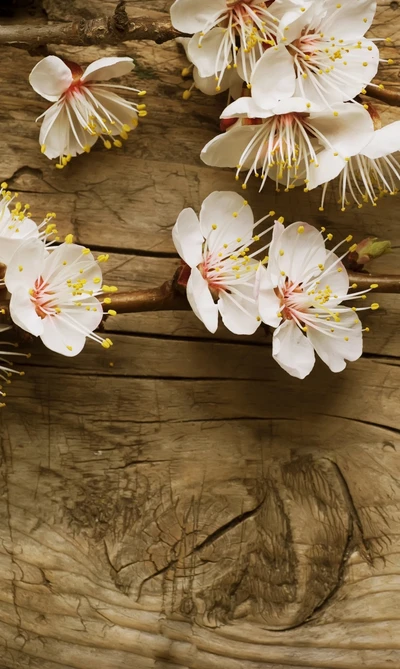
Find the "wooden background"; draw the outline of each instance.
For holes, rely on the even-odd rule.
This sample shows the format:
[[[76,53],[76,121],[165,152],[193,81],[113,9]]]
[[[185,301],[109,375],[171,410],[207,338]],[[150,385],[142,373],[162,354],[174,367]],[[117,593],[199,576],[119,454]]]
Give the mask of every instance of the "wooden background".
[[[221,328],[213,339],[191,313],[119,316],[106,324],[116,345],[109,353],[91,343],[77,360],[53,356],[37,344],[25,377],[10,385],[7,408],[1,412],[0,511],[0,669],[20,669],[387,669],[400,668],[400,365],[400,295],[381,298],[382,311],[369,315],[364,357],[337,377],[321,364],[304,383],[290,378],[271,360],[270,341],[260,334],[240,341]],[[218,117],[224,101],[196,94],[184,103],[180,75],[184,60],[175,44],[130,43],[105,50],[49,47],[49,52],[86,64],[101,55],[132,55],[138,66],[126,82],[148,90],[148,114],[122,150],[107,151],[98,143],[92,153],[75,159],[61,172],[40,153],[35,118],[48,106],[28,86],[28,74],[39,58],[14,48],[2,48],[0,75],[0,176],[28,202],[37,221],[48,211],[57,211],[60,230],[96,250],[113,250],[106,279],[122,288],[155,286],[171,276],[177,263],[170,230],[183,206],[198,206],[213,189],[237,189],[232,172],[204,167],[198,156],[202,146],[218,132]],[[292,221],[301,219],[325,225],[342,237],[352,232],[359,239],[375,234],[392,240],[397,253],[376,263],[375,270],[399,271],[400,201],[390,197],[378,206],[340,213],[332,192],[324,215],[318,213],[318,194],[276,194],[272,186],[260,196],[250,187],[247,198],[260,215],[272,208]],[[113,12],[113,0],[43,0],[43,7],[28,5],[12,21],[36,23]],[[400,3],[381,0],[372,35],[396,37],[400,29]],[[169,10],[167,0],[128,0],[129,13],[158,15]],[[381,81],[398,86],[399,67],[382,66]],[[385,121],[400,119],[399,110],[385,110]]]

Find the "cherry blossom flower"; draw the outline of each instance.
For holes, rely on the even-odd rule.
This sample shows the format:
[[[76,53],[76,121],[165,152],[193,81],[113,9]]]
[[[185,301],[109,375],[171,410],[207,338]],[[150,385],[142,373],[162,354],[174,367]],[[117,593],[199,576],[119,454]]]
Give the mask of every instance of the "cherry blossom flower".
[[[95,297],[105,292],[115,292],[115,287],[102,286],[102,273],[98,263],[87,248],[72,243],[72,236],[68,235],[64,243],[49,252],[42,240],[30,239],[19,247],[13,256],[5,276],[5,284],[11,295],[10,304],[10,315],[15,325],[32,334],[40,337],[47,348],[66,356],[76,356],[83,348],[87,337],[99,343],[105,348],[109,348],[112,342],[94,333],[103,318],[102,303]],[[106,298],[103,303],[109,303],[110,299]],[[110,309],[110,315],[115,313]]]
[[[286,228],[277,221],[269,251],[268,268],[261,265],[258,270],[259,311],[264,322],[275,329],[273,336],[273,357],[283,369],[293,376],[304,379],[315,365],[315,352],[333,372],[340,372],[346,367],[346,361],[356,361],[362,354],[362,326],[357,313],[366,309],[378,309],[380,305],[373,303],[370,307],[360,308],[343,306],[342,301],[366,299],[365,292],[349,293],[349,278],[342,261],[348,250],[339,258],[336,253],[340,246],[353,240],[351,235],[329,252],[325,246],[325,241],[333,239],[330,233],[325,240],[322,233],[306,223],[294,223]],[[378,287],[372,284],[371,289]]]
[[[360,152],[346,161],[339,156],[333,157],[331,152],[325,150],[318,154],[318,162],[325,173],[331,180],[340,174],[338,190],[339,194],[339,201],[343,212],[351,203],[356,204],[358,208],[362,208],[363,204],[369,202],[376,207],[379,198],[387,194],[394,195],[398,193],[400,181],[400,164],[393,154],[400,149],[400,121],[397,121],[375,131],[372,138]],[[320,211],[323,211],[328,185],[324,183]],[[311,190],[320,184],[312,176],[307,188]]]
[[[69,61],[65,62],[56,56],[47,56],[34,67],[29,78],[31,85],[37,93],[54,104],[36,120],[43,118],[39,139],[42,151],[49,159],[60,158],[56,166],[61,169],[75,156],[89,151],[100,136],[107,150],[113,146],[122,147],[121,139],[127,139],[129,132],[138,125],[138,117],[146,115],[145,105],[129,102],[109,89],[136,91],[141,97],[145,92],[122,85],[101,82],[128,74],[134,66],[131,57],[104,57],[90,64],[84,72],[80,66]]]
[[[182,32],[193,35],[187,47],[190,61],[196,66],[201,77],[213,77],[217,90],[221,90],[221,83],[226,72],[232,68],[237,69],[242,78],[249,84],[252,69],[267,47],[275,44],[282,32],[281,21],[285,14],[292,21],[296,20],[311,3],[297,0],[213,0],[175,0],[171,8],[171,18],[173,26]]]
[[[336,104],[333,109],[320,111],[320,106],[300,98],[292,98],[277,104],[274,108],[269,110],[259,108],[252,98],[244,97],[232,103],[222,114],[222,118],[240,118],[239,122],[230,128],[227,132],[216,137],[207,144],[201,153],[202,160],[208,165],[222,167],[235,167],[237,181],[243,169],[248,172],[242,187],[246,188],[252,174],[260,178],[260,191],[264,186],[268,176],[276,182],[278,191],[280,182],[285,185],[287,190],[295,186],[300,179],[307,185],[312,178],[314,187],[331,179],[331,165],[320,165],[318,152],[325,147],[332,156],[339,155],[345,160],[356,154],[369,142],[373,135],[373,121],[362,105],[341,103]]]
[[[219,312],[225,326],[236,334],[253,334],[261,322],[254,293],[256,272],[259,264],[254,257],[264,249],[249,254],[252,241],[257,241],[266,233],[254,234],[255,227],[274,213],[272,212],[255,224],[252,210],[244,199],[234,192],[214,192],[205,199],[202,205],[199,217],[189,208],[182,211],[173,229],[173,241],[180,256],[191,269],[187,287],[188,300],[195,314],[213,334],[217,330]]]
[[[252,95],[257,105],[266,109],[274,106],[280,101],[295,96],[327,107],[337,103],[354,99],[372,79],[376,75],[379,63],[379,51],[374,42],[363,37],[372,22],[376,9],[376,0],[353,0],[341,4],[333,0],[319,0],[285,29],[285,36],[279,44],[267,49],[254,67],[251,79]]]

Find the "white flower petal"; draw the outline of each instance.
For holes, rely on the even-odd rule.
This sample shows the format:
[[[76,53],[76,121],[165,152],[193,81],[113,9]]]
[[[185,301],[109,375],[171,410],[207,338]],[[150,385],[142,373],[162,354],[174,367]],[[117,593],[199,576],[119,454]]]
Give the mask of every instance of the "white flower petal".
[[[287,227],[279,239],[270,250],[270,257],[273,256],[278,260],[280,270],[284,272],[291,282],[300,283],[313,276],[320,273],[319,264],[323,265],[326,259],[327,254],[323,237],[321,233],[315,228],[307,223],[301,222],[296,222]],[[299,228],[304,228],[304,232],[298,232]]]
[[[274,223],[272,238],[268,253],[269,255],[269,259],[266,271],[268,276],[268,280],[271,286],[277,287],[281,279],[281,269],[279,263],[280,258],[279,251],[281,248],[280,240],[285,230],[285,226],[277,220]]]
[[[243,126],[239,125],[216,137],[209,142],[203,149],[201,153],[201,158],[205,164],[217,167],[236,167],[240,162],[244,169],[249,168],[253,163],[259,147],[257,142],[243,163],[241,160],[243,153],[255,135],[260,130],[260,125],[249,125]],[[259,158],[262,162],[263,155]]]
[[[348,294],[349,286],[349,277],[345,267],[336,254],[333,253],[328,255],[324,264],[325,270],[319,278],[318,291],[321,290],[323,293],[328,286],[332,292],[332,296],[329,300],[329,308],[342,302]]]
[[[60,58],[51,55],[46,57],[38,63],[33,69],[29,77],[29,81],[33,89],[44,98],[52,102],[56,101],[66,92],[73,82],[73,76],[70,69]]]
[[[296,81],[294,65],[294,59],[285,46],[267,48],[264,54],[254,67],[251,79],[252,89],[252,96],[256,104],[263,109],[271,109],[280,101],[292,97],[294,93],[296,85]]]
[[[346,366],[346,361],[356,361],[362,354],[363,343],[362,340],[362,326],[356,314],[349,308],[345,311],[340,313],[340,321],[339,326],[347,328],[347,330],[336,328],[335,336],[328,336],[318,331],[311,327],[308,330],[308,337],[318,355],[332,371],[336,373],[344,370]],[[329,323],[329,329],[334,328],[335,324]],[[347,336],[348,341],[344,340]]]
[[[263,322],[272,327],[278,327],[283,317],[278,315],[281,308],[280,300],[276,294],[275,289],[267,271],[261,264],[257,272],[259,281],[258,298],[258,302],[259,312]]]
[[[311,166],[308,175],[309,178],[307,186],[308,190],[312,190],[320,185],[328,182],[336,178],[345,167],[347,163],[340,155],[334,155],[334,152],[330,149],[323,149],[317,156],[318,164]]]
[[[48,158],[52,159],[68,155],[75,156],[84,152],[84,147],[90,147],[97,141],[98,137],[84,130],[79,122],[73,109],[68,107],[69,115],[67,111],[67,103],[49,109],[44,117],[39,136],[39,144],[44,147],[44,153]]]
[[[274,332],[273,339],[273,357],[283,369],[292,376],[303,380],[313,369],[315,362],[315,356],[313,347],[310,341],[296,325],[293,321],[287,320]]]
[[[103,312],[101,304],[96,298],[92,297],[83,301],[81,307],[76,306],[68,307],[68,311],[62,310],[61,314],[49,316],[43,320],[43,331],[40,338],[46,347],[55,352],[68,357],[72,357],[78,355],[82,350],[86,341],[86,335],[96,329],[102,320]]]
[[[270,110],[265,110],[257,105],[252,97],[240,97],[225,108],[221,115],[221,118],[239,118],[243,117],[254,118],[268,118],[274,115],[274,112]]]
[[[41,276],[45,258],[47,254],[44,243],[36,239],[32,239],[25,242],[17,249],[12,258],[13,262],[8,266],[4,281],[9,292],[13,293],[18,286],[22,286],[28,290],[34,287],[36,279]]]
[[[42,272],[43,279],[47,282],[52,283],[56,279],[58,284],[60,280],[60,276],[67,278],[75,277],[85,280],[85,290],[90,290],[97,291],[101,286],[102,276],[102,272],[99,264],[95,262],[93,255],[85,252],[85,247],[77,244],[73,244],[63,243],[52,251],[46,258],[44,264]]]
[[[276,104],[273,110],[274,114],[286,114],[294,112],[303,112],[308,114],[314,112],[323,111],[327,105],[306,99],[303,97],[297,97],[295,96],[286,100],[283,100]]]
[[[86,69],[80,80],[86,83],[94,81],[106,81],[114,78],[121,77],[131,72],[134,66],[133,58],[128,57],[103,57],[90,64]]]
[[[10,316],[15,325],[35,336],[40,336],[43,331],[43,320],[37,315],[34,304],[32,303],[28,288],[24,285],[19,285],[13,291],[10,300]]]
[[[247,285],[247,290],[243,288],[243,297],[237,294],[231,295],[225,292],[221,292],[218,303],[218,307],[224,324],[226,328],[235,334],[240,335],[250,335],[254,333],[260,325],[257,301],[251,302],[247,298],[251,292],[251,287]]]
[[[207,281],[203,277],[197,268],[193,268],[187,284],[187,296],[189,303],[195,314],[204,324],[210,332],[215,333],[218,326],[218,306],[214,301],[210,292]]]
[[[348,2],[344,2],[340,5],[334,0],[324,0],[328,19],[326,27],[330,34],[334,35],[339,39],[355,41],[362,37],[371,26],[376,10],[376,0],[351,0]]]
[[[229,244],[234,241],[241,240],[236,246],[244,245],[251,241],[253,231],[254,221],[254,217],[251,208],[244,201],[243,197],[234,192],[226,191],[217,191],[210,194],[203,202],[200,212],[200,228],[204,238],[207,238],[208,247],[212,252],[217,246],[220,250],[224,244]]]
[[[361,152],[364,155],[372,159],[376,159],[387,156],[395,152],[400,150],[400,121],[396,121],[382,128],[375,131],[371,140]]]
[[[214,23],[219,16],[224,14],[226,10],[226,0],[201,0],[201,3],[197,0],[175,0],[170,9],[171,19],[172,25],[178,30],[182,32],[191,34],[202,30],[208,25]]]
[[[230,59],[226,62],[224,58],[225,50],[220,46],[226,37],[226,31],[221,28],[212,28],[202,39],[200,48],[199,46],[200,34],[196,33],[191,39],[188,45],[188,56],[190,61],[198,68],[200,76],[205,77],[215,75],[226,68],[226,64]]]
[[[326,139],[326,148],[330,146],[344,158],[353,156],[363,149],[372,138],[373,134],[373,122],[368,112],[359,104],[341,103],[334,106],[335,114],[330,111],[312,113],[308,121],[310,128],[315,130],[320,133],[322,143]]]
[[[198,266],[202,261],[202,248],[204,240],[203,236],[201,232],[199,220],[193,209],[187,208],[180,213],[172,231],[173,242],[177,251],[182,259],[192,268]]]
[[[289,44],[301,36],[303,31],[312,21],[315,10],[315,2],[302,3],[303,12],[300,6],[294,6],[284,2],[287,11],[283,12],[279,25],[278,36],[278,40],[281,39],[281,34],[285,39],[285,44]]]

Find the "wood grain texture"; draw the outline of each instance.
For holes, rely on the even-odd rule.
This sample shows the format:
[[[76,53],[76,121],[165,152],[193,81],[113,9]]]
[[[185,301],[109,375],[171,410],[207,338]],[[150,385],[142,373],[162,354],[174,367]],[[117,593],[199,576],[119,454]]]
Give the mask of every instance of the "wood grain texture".
[[[365,340],[365,356],[340,375],[332,375],[321,363],[304,383],[288,377],[271,359],[270,338],[261,332],[251,338],[235,338],[221,327],[213,340],[191,313],[139,314],[110,318],[105,326],[115,345],[109,352],[89,345],[77,360],[49,354],[36,342],[24,377],[10,385],[7,409],[1,413],[0,500],[0,669],[397,669],[400,665],[400,373],[399,296],[381,296],[382,310],[365,318],[372,331]],[[1,176],[31,204],[35,218],[55,209],[62,234],[73,231],[78,241],[99,250],[112,248],[107,276],[122,289],[154,287],[172,276],[177,263],[170,230],[183,206],[198,206],[213,189],[237,189],[232,172],[206,168],[198,158],[201,147],[218,132],[218,116],[225,100],[194,94],[189,102],[182,101],[182,56],[175,45],[129,44],[101,51],[103,55],[132,55],[137,63],[136,73],[126,79],[148,89],[149,114],[122,149],[109,152],[99,145],[60,172],[39,152],[36,118],[47,106],[27,85],[27,76],[39,58],[12,48],[2,49],[0,100]],[[305,220],[330,227],[336,237],[377,235],[392,240],[396,252],[374,264],[375,269],[399,272],[400,204],[395,197],[380,202],[378,207],[338,212],[333,191],[323,216],[318,211],[318,194],[264,192],[260,197],[252,184],[247,197],[259,215],[272,208],[292,220]],[[43,0],[49,20],[67,20],[113,12],[112,0]],[[372,34],[395,38],[400,31],[399,4],[381,1]],[[168,0],[132,0],[126,4],[131,15],[160,16],[168,10]],[[101,55],[97,49],[49,47],[49,52],[68,56],[85,64]],[[398,65],[382,65],[381,81],[398,87]],[[385,110],[386,121],[399,119],[399,110]],[[46,18],[37,12],[25,20],[40,22]]]

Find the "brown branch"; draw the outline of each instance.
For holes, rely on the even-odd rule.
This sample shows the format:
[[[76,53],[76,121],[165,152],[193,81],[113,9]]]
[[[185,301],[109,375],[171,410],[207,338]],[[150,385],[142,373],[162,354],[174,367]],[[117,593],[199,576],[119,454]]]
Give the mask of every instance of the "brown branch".
[[[400,275],[378,275],[366,274],[358,272],[348,272],[350,284],[355,283],[357,284],[359,290],[368,290],[372,284],[377,284],[378,288],[374,289],[374,293],[385,293],[400,294]]]
[[[384,88],[379,88],[379,86],[369,85],[366,88],[367,94],[368,96],[385,103],[391,106],[400,106],[400,92]]]
[[[7,25],[0,26],[0,45],[7,45],[27,49],[33,49],[43,45],[52,44],[62,44],[78,46],[99,45],[115,45],[125,41],[134,40],[150,40],[160,44],[182,35],[172,27],[169,18],[156,20],[145,17],[130,19],[125,8],[125,2],[120,2],[117,7],[112,17],[101,17],[87,20],[83,19],[67,23],[57,23],[37,26],[21,25]]]
[[[181,311],[190,310],[191,308],[185,296],[176,289],[174,279],[164,283],[161,287],[143,290],[132,291],[112,295],[110,308],[114,310],[119,314],[160,311]],[[356,283],[359,290],[368,290],[372,284],[378,284],[378,288],[374,289],[374,293],[396,293],[400,294],[400,276],[372,275],[355,272],[349,272],[350,284]]]
[[[165,282],[161,287],[114,294],[110,296],[111,302],[109,306],[119,314],[126,313],[134,313],[156,311],[170,311],[189,310],[190,307],[185,296],[176,290],[174,280]]]

